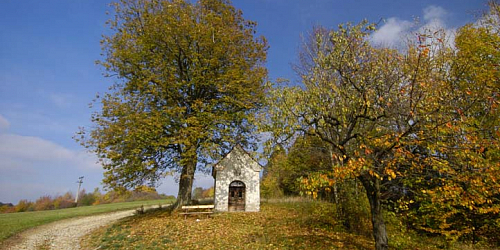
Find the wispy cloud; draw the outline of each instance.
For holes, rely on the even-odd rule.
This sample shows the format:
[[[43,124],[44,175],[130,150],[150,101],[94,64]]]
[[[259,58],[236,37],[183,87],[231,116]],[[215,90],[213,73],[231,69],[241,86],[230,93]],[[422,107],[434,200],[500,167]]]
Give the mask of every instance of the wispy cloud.
[[[74,96],[70,94],[60,93],[50,93],[48,96],[50,101],[58,107],[61,108],[65,108],[70,107],[71,103],[72,104],[75,97]]]

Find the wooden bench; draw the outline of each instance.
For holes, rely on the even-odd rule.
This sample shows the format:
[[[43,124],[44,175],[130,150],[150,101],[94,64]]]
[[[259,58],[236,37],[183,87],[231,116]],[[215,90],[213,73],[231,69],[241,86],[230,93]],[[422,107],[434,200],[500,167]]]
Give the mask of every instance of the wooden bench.
[[[199,214],[206,214],[208,218],[209,215],[214,213],[214,205],[193,205],[189,206],[182,206],[182,210],[185,212],[179,213],[185,216],[185,220],[186,219],[188,215]]]

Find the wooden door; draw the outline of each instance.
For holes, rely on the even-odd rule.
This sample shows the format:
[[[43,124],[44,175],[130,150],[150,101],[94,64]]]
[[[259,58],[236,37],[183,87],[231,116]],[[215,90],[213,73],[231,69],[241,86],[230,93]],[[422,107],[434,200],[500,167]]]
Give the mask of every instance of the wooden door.
[[[229,192],[228,211],[245,211],[245,185],[243,182],[239,181],[233,181],[229,186]]]

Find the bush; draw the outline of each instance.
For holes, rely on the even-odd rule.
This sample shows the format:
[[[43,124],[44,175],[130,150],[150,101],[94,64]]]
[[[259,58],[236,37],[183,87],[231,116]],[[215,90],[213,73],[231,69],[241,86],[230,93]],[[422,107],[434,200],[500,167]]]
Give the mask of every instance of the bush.
[[[93,194],[91,193],[84,193],[82,194],[81,194],[78,200],[78,206],[89,206],[93,204],[96,200]]]
[[[51,210],[55,208],[54,203],[54,201],[51,196],[47,195],[46,195],[37,199],[34,205],[34,209],[37,211],[47,210]]]
[[[336,203],[337,218],[342,224],[347,231],[363,235],[368,237],[372,235],[372,227],[370,211],[370,206],[367,198],[366,198],[364,190],[362,190],[361,185],[356,185],[355,180],[347,180],[339,186],[338,194],[339,200],[337,204]]]
[[[31,202],[27,200],[20,200],[18,204],[15,207],[15,212],[19,212],[34,211],[34,206],[33,202]]]

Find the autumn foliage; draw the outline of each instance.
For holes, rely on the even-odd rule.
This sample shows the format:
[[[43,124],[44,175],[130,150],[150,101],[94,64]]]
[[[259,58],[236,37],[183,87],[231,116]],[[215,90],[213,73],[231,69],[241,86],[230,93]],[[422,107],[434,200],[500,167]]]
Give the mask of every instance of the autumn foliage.
[[[94,126],[80,131],[76,139],[98,155],[105,170],[103,182],[110,187],[134,188],[139,185],[149,184],[153,185],[167,174],[177,171],[180,175],[176,207],[190,202],[195,170],[203,170],[207,163],[212,163],[227,153],[237,143],[247,146],[255,130],[254,113],[261,107],[264,93],[264,83],[267,73],[264,63],[266,59],[267,43],[263,37],[256,37],[256,23],[243,19],[242,12],[232,6],[229,0],[201,0],[197,1],[175,0],[162,1],[142,0],[123,0],[113,4],[115,14],[109,22],[111,34],[103,36],[102,45],[104,59],[99,62],[114,83],[107,94],[98,97],[96,102],[102,109],[92,115]]]
[[[454,47],[450,46],[443,31],[422,31],[401,50],[373,46],[369,39],[377,27],[367,22],[341,25],[335,30],[316,27],[304,44],[296,70],[301,80],[301,87],[278,85],[269,93],[269,107],[262,130],[273,133],[275,143],[283,145],[291,138],[314,135],[331,148],[329,156],[332,161],[330,170],[306,175],[301,184],[305,193],[315,198],[322,192],[329,191],[341,182],[355,178],[360,182],[369,201],[376,249],[387,249],[389,244],[383,211],[394,211],[406,217],[410,227],[431,234],[444,236],[451,241],[461,240],[475,242],[479,240],[498,241],[494,233],[500,229],[500,183],[498,179],[500,172],[500,116],[499,109],[500,99],[499,58],[500,36],[498,27],[499,5],[491,2],[490,12],[475,24],[466,25],[459,30],[454,41]]]
[[[40,197],[34,202],[26,200],[27,199],[20,200],[18,204],[14,206],[4,205],[0,206],[0,213],[22,212],[33,211],[38,211],[59,209],[70,208],[78,206],[87,206],[111,203],[161,199],[172,198],[162,194],[163,195],[158,194],[154,188],[145,186],[141,186],[132,191],[125,190],[119,191],[114,190],[104,193],[103,193],[97,188],[92,192],[86,192],[85,189],[81,190],[79,196],[78,203],[75,203],[75,196],[70,192],[68,192],[63,195],[58,195],[54,196],[46,195]]]

